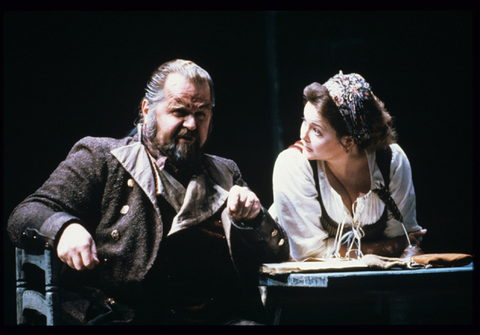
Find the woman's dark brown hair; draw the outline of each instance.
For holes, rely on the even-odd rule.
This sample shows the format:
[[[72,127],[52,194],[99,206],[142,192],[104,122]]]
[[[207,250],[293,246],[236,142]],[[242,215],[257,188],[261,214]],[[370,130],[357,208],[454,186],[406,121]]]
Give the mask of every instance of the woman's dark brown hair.
[[[371,99],[363,101],[363,107],[368,111],[367,116],[367,123],[370,129],[370,137],[357,145],[361,148],[374,150],[385,147],[397,141],[397,135],[393,125],[393,120],[391,116],[384,106],[384,103],[380,100],[371,92]],[[351,136],[344,120],[338,108],[330,96],[328,90],[319,83],[315,82],[305,87],[303,92],[304,104],[308,102],[315,106],[317,111],[330,125],[334,129],[339,140],[344,136]]]

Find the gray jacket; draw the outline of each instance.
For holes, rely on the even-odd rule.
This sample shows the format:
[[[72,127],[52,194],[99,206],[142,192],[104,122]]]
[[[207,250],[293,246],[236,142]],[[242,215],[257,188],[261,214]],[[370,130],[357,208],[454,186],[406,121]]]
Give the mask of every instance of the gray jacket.
[[[56,242],[67,225],[72,222],[80,222],[94,238],[100,263],[94,270],[78,272],[83,282],[102,290],[123,289],[141,281],[153,265],[163,236],[162,214],[157,203],[158,178],[156,184],[155,175],[147,152],[136,136],[119,139],[87,137],[76,143],[66,158],[36,192],[25,199],[11,214],[7,229],[11,239],[18,248],[56,250]],[[243,268],[232,249],[240,250],[239,259],[248,259],[240,254],[242,249],[249,250],[249,255],[255,255],[251,265],[256,266],[262,262],[279,262],[288,260],[289,249],[286,235],[264,208],[261,218],[252,225],[232,224],[225,209],[226,192],[234,185],[245,185],[237,166],[233,161],[207,154],[205,171],[215,183],[214,188],[225,194],[214,206],[222,211],[221,217],[233,262],[237,268]]]

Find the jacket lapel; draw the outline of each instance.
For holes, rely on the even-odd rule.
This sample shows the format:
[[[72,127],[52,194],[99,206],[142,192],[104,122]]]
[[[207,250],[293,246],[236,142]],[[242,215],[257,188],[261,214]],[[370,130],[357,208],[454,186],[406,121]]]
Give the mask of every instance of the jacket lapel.
[[[228,197],[228,192],[221,187],[213,183],[206,173],[202,173],[197,176],[192,177],[185,192],[181,207],[178,211],[172,223],[172,227],[168,235],[170,235],[182,229],[201,223],[214,215],[224,204]],[[177,200],[180,204],[180,199]]]
[[[156,212],[160,215],[157,203],[155,178],[148,154],[144,146],[139,142],[135,142],[135,143],[117,148],[111,151],[112,155],[117,159],[136,182],[143,190],[154,206]]]
[[[205,219],[212,215],[224,205],[228,197],[228,192],[232,185],[233,176],[231,171],[226,164],[211,157],[208,158],[212,165],[207,169],[208,173],[201,174],[197,177],[193,179],[186,189],[179,183],[176,180],[172,182],[165,171],[162,176],[155,181],[158,176],[155,176],[152,164],[146,149],[139,141],[129,145],[117,148],[111,151],[112,154],[122,165],[143,190],[152,203],[158,215],[161,217],[157,201],[157,186],[159,193],[166,198],[178,213],[174,220],[169,235],[199,221],[190,214],[186,213],[194,213],[193,207],[197,207],[201,204],[205,204],[208,209],[204,211],[199,218]],[[226,208],[222,214],[222,223],[224,227],[229,248],[231,248],[230,241],[230,236],[231,224],[228,215],[228,211]],[[173,191],[179,195],[181,192],[181,202],[168,195],[167,186],[163,183],[169,179],[174,187],[176,182],[181,188],[173,187]],[[185,203],[186,198],[191,199]]]

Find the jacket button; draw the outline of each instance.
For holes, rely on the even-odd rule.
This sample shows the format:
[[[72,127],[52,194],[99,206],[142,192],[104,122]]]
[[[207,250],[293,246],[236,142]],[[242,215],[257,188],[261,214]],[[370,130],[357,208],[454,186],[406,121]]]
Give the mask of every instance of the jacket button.
[[[111,236],[114,241],[118,241],[120,237],[120,235],[117,229],[116,229],[111,232]]]
[[[280,239],[278,243],[279,246],[282,246],[284,243],[285,242],[284,239]]]
[[[278,234],[278,229],[277,231],[276,229],[272,231],[271,236],[274,237]]]
[[[134,180],[132,179],[128,179],[127,184],[129,187],[133,187],[134,185]]]
[[[129,206],[127,205],[126,205],[122,207],[120,211],[121,214],[127,214],[129,210]]]

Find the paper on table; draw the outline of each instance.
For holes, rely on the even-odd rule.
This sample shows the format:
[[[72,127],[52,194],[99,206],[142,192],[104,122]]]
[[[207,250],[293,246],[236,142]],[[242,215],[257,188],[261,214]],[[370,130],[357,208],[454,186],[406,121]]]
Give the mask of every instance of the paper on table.
[[[261,266],[260,272],[270,274],[280,274],[300,272],[309,272],[334,270],[343,269],[360,269],[369,267],[366,263],[361,260],[353,259],[348,260],[335,258],[327,259],[310,258],[300,262],[267,263],[266,263]]]
[[[418,269],[431,267],[431,265],[426,265],[415,262],[412,257],[404,258],[386,257],[372,254],[368,254],[359,259],[342,259],[336,258],[326,259],[310,258],[300,262],[268,263],[262,265],[260,272],[273,275],[300,272],[319,272],[333,270],[338,270],[363,269],[367,268],[376,269],[389,269],[395,267],[407,269]]]

